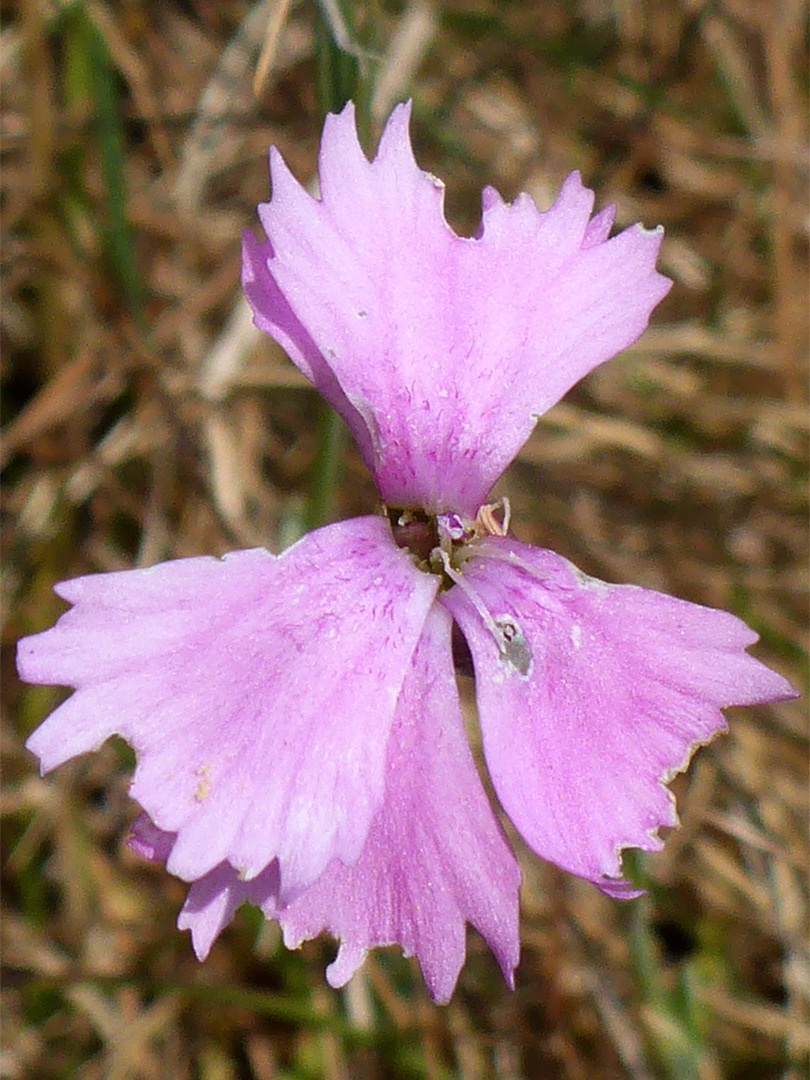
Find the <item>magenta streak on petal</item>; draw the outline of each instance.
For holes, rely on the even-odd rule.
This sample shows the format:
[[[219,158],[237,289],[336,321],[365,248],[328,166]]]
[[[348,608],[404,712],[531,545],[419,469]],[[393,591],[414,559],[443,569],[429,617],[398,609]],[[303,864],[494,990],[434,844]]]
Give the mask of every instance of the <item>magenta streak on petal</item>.
[[[440,607],[433,607],[403,686],[388,747],[385,801],[374,820],[360,859],[350,868],[335,860],[317,881],[286,907],[278,905],[273,867],[255,882],[239,882],[231,868],[222,866],[193,886],[179,924],[191,929],[198,954],[203,954],[243,900],[261,903],[268,918],[278,918],[284,927],[285,944],[293,948],[325,929],[341,939],[339,954],[326,973],[332,986],[344,985],[372,947],[396,943],[418,959],[433,998],[444,1003],[451,995],[465,956],[465,921],[470,921],[489,942],[511,987],[519,953],[518,926],[519,869],[485,795],[467,743],[449,651],[450,617]]]
[[[198,879],[226,859],[249,879],[279,857],[285,897],[310,885],[334,856],[351,862],[359,858],[371,820],[383,797],[385,749],[401,685],[437,587],[437,578],[417,572],[406,553],[395,547],[385,520],[370,516],[312,532],[278,559],[261,549],[234,553],[221,560],[197,557],[147,569],[81,578],[58,586],[58,593],[75,605],[52,629],[20,642],[18,667],[25,680],[74,686],[77,691],[30,737],[28,745],[47,770],[119,733],[135,747],[138,761],[130,792],[161,830],[177,833],[167,869],[188,880]]]
[[[245,287],[258,326],[272,334],[347,421],[387,503],[474,515],[489,489],[529,435],[536,416],[551,407],[583,375],[637,339],[670,283],[654,270],[661,235],[634,227],[607,241],[612,208],[590,218],[594,198],[574,173],[566,180],[552,209],[542,214],[526,194],[507,206],[491,188],[484,191],[482,225],[474,239],[456,236],[443,218],[443,185],[415,165],[408,134],[409,107],[400,105],[392,114],[371,164],[359,148],[351,106],[326,120],[320,158],[321,200],[310,197],[291,175],[277,153],[271,155],[273,199],[258,209],[268,242],[245,241]]]
[[[465,576],[494,619],[510,618],[527,643],[532,662],[525,674],[507,661],[464,592],[455,587],[440,598],[459,623],[473,654],[479,714],[486,759],[499,800],[529,845],[542,856],[620,896],[634,895],[621,877],[620,850],[628,845],[656,851],[663,845],[656,830],[677,821],[673,798],[663,783],[685,766],[693,750],[725,728],[721,706],[772,701],[796,696],[786,681],[744,652],[757,636],[734,616],[637,587],[608,585],[588,578],[556,554],[505,538],[486,538],[464,568]]]

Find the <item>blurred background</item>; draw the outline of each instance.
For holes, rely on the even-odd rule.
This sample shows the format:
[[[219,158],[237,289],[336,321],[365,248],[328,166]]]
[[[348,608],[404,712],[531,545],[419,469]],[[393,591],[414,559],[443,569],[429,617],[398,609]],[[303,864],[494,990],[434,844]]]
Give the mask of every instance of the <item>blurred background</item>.
[[[175,925],[184,885],[132,855],[123,842],[136,810],[126,796],[132,754],[116,741],[41,780],[22,742],[64,692],[18,684],[13,660],[16,638],[50,625],[63,608],[51,588],[61,578],[262,544],[277,551],[315,523],[374,511],[377,494],[354,449],[280,350],[253,329],[239,290],[240,236],[269,194],[266,149],[275,142],[300,180],[313,178],[323,110],[353,92],[360,95],[370,149],[394,101],[414,97],[413,139],[419,163],[446,181],[448,218],[460,233],[476,230],[482,185],[492,183],[509,199],[525,189],[545,209],[568,171],[578,167],[601,205],[616,202],[618,224],[665,225],[661,267],[676,283],[638,345],[590,376],[545,417],[496,492],[510,496],[517,536],[557,550],[588,572],[736,611],[762,635],[756,654],[805,688],[807,409],[807,9],[804,0],[590,0],[312,3],[193,0],[35,0],[4,6],[0,24],[4,547],[3,570],[3,1044],[0,1077],[225,1080],[411,1078],[623,1080],[800,1080],[808,1062],[807,746],[802,702],[731,712],[731,734],[698,752],[688,775],[675,780],[683,824],[660,855],[626,860],[648,896],[622,905],[523,851],[522,961],[510,994],[483,942],[470,931],[467,963],[450,1006],[431,1004],[415,963],[393,949],[377,951],[344,992],[330,991],[322,974],[335,946],[326,939],[286,953],[276,928],[245,907],[201,966]]]

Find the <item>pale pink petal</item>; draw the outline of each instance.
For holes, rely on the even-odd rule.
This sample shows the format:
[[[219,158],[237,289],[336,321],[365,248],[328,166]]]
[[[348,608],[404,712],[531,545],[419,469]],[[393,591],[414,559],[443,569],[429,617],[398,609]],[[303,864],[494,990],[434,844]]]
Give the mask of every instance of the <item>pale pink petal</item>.
[[[249,881],[243,881],[229,863],[224,862],[191,884],[186,900],[178,918],[178,929],[190,929],[195,954],[201,962],[206,958],[213,943],[243,903],[250,902],[259,905],[271,897],[277,897],[280,883],[278,861],[274,860],[266,870]],[[178,834],[160,830],[145,813],[141,813],[134,823],[125,843],[138,856],[150,862],[167,862]]]
[[[758,637],[735,616],[636,587],[608,585],[585,576],[558,555],[505,538],[487,538],[464,567],[464,587],[456,586],[440,598],[460,624],[474,658],[479,715],[487,764],[502,805],[529,845],[544,857],[618,895],[633,895],[621,877],[620,850],[628,845],[654,851],[663,846],[656,830],[677,822],[673,798],[663,784],[685,765],[694,749],[725,728],[721,706],[772,701],[795,696],[787,682],[743,651]],[[482,611],[493,621],[486,627]]]
[[[277,915],[284,928],[285,943],[292,948],[325,929],[340,939],[339,954],[326,973],[331,986],[344,985],[372,947],[396,943],[419,960],[427,986],[435,1000],[443,1002],[450,998],[465,956],[465,920],[473,923],[490,945],[510,986],[519,954],[518,921],[519,868],[484,793],[468,745],[460,709],[450,650],[451,620],[440,607],[433,608],[403,687],[389,744],[385,802],[373,823],[361,858],[351,868],[334,862],[316,883]]]
[[[401,685],[437,587],[437,579],[416,570],[407,553],[395,547],[385,520],[368,516],[313,532],[278,558],[261,549],[233,553],[222,559],[194,558],[140,570],[81,578],[57,587],[75,606],[51,629],[20,642],[18,668],[26,681],[71,685],[77,690],[30,738],[28,744],[46,770],[99,745],[109,734],[118,733],[132,744],[139,759],[130,791],[160,830],[177,833],[167,869],[188,880],[197,879],[226,859],[250,879],[279,857],[285,897],[308,886],[335,856],[351,862],[359,857],[372,818],[383,798],[385,749]]]
[[[349,868],[336,859],[319,879],[286,907],[278,903],[279,875],[275,861],[257,878],[246,882],[225,862],[192,885],[177,924],[190,931],[200,960],[243,902],[261,905],[267,917],[281,921],[287,946],[293,948],[325,929],[341,939],[339,954],[326,973],[332,986],[344,986],[372,947],[394,944],[418,958],[430,992],[438,1002],[449,1000],[465,956],[465,922],[470,921],[491,945],[510,987],[519,955],[518,904],[520,870],[482,789],[467,742],[450,655],[450,616],[434,606],[404,682],[387,752],[385,801],[374,819],[360,860]],[[143,830],[150,848],[171,849],[174,836],[160,833],[148,820],[135,826]]]
[[[320,159],[321,200],[310,197],[290,174],[277,152],[271,152],[273,200],[258,209],[268,240],[246,240],[244,282],[259,327],[272,334],[347,421],[387,503],[474,514],[494,482],[529,435],[537,415],[552,406],[581,376],[638,338],[669,283],[654,270],[661,235],[635,227],[608,241],[611,207],[590,220],[593,196],[572,173],[549,212],[541,213],[525,194],[507,206],[491,188],[483,193],[483,222],[475,238],[459,238],[443,219],[443,185],[415,165],[408,134],[408,106],[393,111],[372,164],[367,161],[358,144],[350,105],[341,115],[326,119]]]

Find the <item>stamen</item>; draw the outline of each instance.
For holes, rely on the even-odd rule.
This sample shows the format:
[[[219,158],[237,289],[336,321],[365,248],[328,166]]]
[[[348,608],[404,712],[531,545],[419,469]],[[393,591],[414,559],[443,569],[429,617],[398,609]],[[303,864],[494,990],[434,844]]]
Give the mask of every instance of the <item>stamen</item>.
[[[493,617],[477,592],[463,574],[453,568],[448,555],[438,547],[434,552],[439,554],[445,573],[459,587],[475,608],[481,618],[484,625],[493,637],[503,660],[523,676],[528,675],[532,660],[531,650],[517,621],[511,616]]]
[[[494,503],[485,505],[480,507],[476,518],[476,524],[482,534],[502,537],[508,535],[509,526],[511,517],[511,507],[507,497],[503,496]],[[502,511],[502,518],[500,522],[495,515],[495,510],[500,507]]]
[[[462,574],[454,569],[446,552],[441,549],[436,549],[440,556],[444,570],[454,583],[464,592],[479,614],[484,624],[497,640],[499,636],[495,622],[477,592],[464,578]]]

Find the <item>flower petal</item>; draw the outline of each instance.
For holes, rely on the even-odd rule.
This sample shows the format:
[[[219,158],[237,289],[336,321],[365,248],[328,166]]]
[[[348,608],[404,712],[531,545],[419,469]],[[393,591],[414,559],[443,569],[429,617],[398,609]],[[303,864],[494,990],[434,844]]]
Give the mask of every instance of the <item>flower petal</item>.
[[[519,868],[485,795],[470,752],[459,706],[450,648],[451,620],[441,608],[434,606],[402,689],[387,757],[385,802],[373,823],[361,858],[350,868],[335,861],[315,884],[278,915],[289,948],[325,929],[341,939],[339,954],[326,973],[331,986],[343,986],[362,962],[369,947],[395,943],[418,958],[431,996],[443,1003],[450,998],[465,956],[465,920],[469,920],[482,934],[494,952],[510,987],[519,953],[518,914]]]
[[[458,585],[440,598],[459,622],[473,655],[484,751],[495,789],[507,813],[530,846],[542,856],[618,895],[633,895],[629,885],[621,880],[620,850],[628,845],[656,851],[663,845],[655,830],[678,822],[671,793],[662,785],[685,766],[693,750],[725,727],[721,706],[772,701],[794,696],[790,684],[743,651],[758,637],[735,616],[636,587],[608,585],[587,577],[558,555],[505,538],[486,538],[464,568],[466,591]],[[475,598],[504,636],[499,643],[476,609]]]
[[[196,957],[201,961],[206,958],[214,941],[233,918],[238,908],[247,902],[260,906],[264,903],[276,903],[280,886],[279,864],[274,859],[264,871],[249,881],[242,880],[230,864],[223,862],[191,884],[186,900],[178,918],[178,929],[190,929]],[[134,853],[150,862],[167,862],[178,835],[158,829],[146,813],[141,813],[132,826],[126,843]]]
[[[315,883],[284,908],[277,901],[273,866],[261,878],[266,890],[261,896],[260,879],[241,883],[227,863],[193,885],[178,925],[191,928],[198,956],[203,954],[243,900],[261,904],[268,918],[278,918],[284,927],[285,942],[291,949],[325,929],[341,939],[339,954],[326,973],[332,986],[345,985],[371,947],[399,943],[407,955],[417,955],[431,994],[438,1002],[449,1000],[465,956],[465,920],[477,927],[493,950],[510,985],[518,958],[518,895],[520,871],[481,786],[466,739],[450,655],[450,618],[444,610],[433,608],[403,687],[388,747],[385,800],[372,825],[362,855],[353,867],[335,860]]]
[[[345,421],[352,433],[365,461],[374,461],[371,427],[347,397],[340,384],[307,332],[285,300],[275,280],[267,271],[266,262],[273,257],[270,242],[260,243],[247,230],[243,236],[242,252],[243,256],[242,282],[243,288],[254,312],[254,321],[258,328],[274,337],[301,371],[319,390],[322,395]]]
[[[273,201],[258,208],[268,241],[245,240],[244,283],[258,326],[272,334],[348,423],[387,503],[474,514],[494,482],[531,432],[536,415],[548,409],[582,376],[641,335],[651,311],[670,284],[653,269],[661,235],[635,227],[608,241],[611,208],[589,220],[594,197],[572,173],[549,212],[541,213],[525,194],[507,206],[491,188],[484,191],[482,226],[474,239],[457,237],[443,218],[443,185],[415,165],[408,134],[409,106],[397,106],[388,122],[373,163],[360,151],[351,105],[326,120],[320,159],[321,200],[313,199],[299,186],[275,151],[271,152]]]
[[[385,749],[401,685],[436,590],[437,579],[416,570],[406,553],[395,547],[385,520],[368,516],[313,532],[278,558],[261,549],[231,553],[222,560],[195,557],[142,570],[85,577],[57,586],[58,593],[76,605],[53,628],[20,642],[18,664],[24,680],[74,686],[77,692],[47,719],[27,742],[46,770],[118,733],[131,742],[139,758],[130,792],[160,830],[178,833],[167,868],[186,880],[198,879],[225,859],[251,879],[278,856],[286,898],[309,885],[335,856],[349,863],[359,858],[371,820],[383,797]]]
[[[279,863],[274,859],[263,872],[249,882],[241,880],[231,865],[225,862],[191,885],[187,898],[178,918],[178,929],[190,929],[195,954],[200,961],[206,958],[214,942],[224,928],[230,923],[239,907],[244,903],[251,903],[257,906],[268,904],[275,908],[280,886]]]

